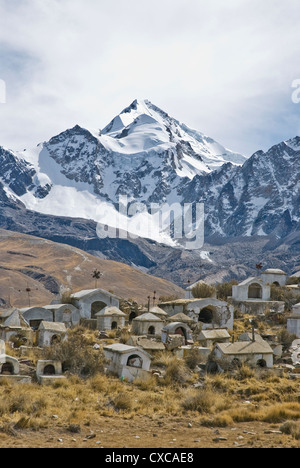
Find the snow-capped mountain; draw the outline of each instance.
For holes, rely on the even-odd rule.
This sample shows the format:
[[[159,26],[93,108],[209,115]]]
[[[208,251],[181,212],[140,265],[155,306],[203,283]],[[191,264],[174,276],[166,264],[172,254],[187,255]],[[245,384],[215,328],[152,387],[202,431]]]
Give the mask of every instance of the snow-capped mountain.
[[[54,197],[50,195],[49,200],[36,203],[35,193],[31,193],[23,200],[27,206],[33,209],[48,211],[58,197],[58,187],[69,187],[68,191],[63,198],[67,201],[75,190],[89,193],[88,197],[100,199],[112,203],[118,203],[120,195],[127,195],[131,200],[149,203],[154,202],[159,203],[182,200],[179,193],[183,185],[198,175],[207,173],[229,161],[235,164],[242,164],[247,159],[241,155],[230,152],[211,139],[181,124],[147,101],[135,101],[119,115],[98,135],[78,126],[64,132],[41,145],[34,151],[28,151],[18,155],[33,165],[39,181],[39,185],[56,192]],[[84,199],[76,205],[85,204],[89,201]]]
[[[78,126],[65,131],[46,142],[39,145],[33,150],[28,150],[15,154],[7,151],[6,156],[15,159],[17,167],[21,166],[23,171],[22,184],[23,190],[12,190],[12,196],[16,196],[28,209],[45,214],[90,219],[106,224],[111,224],[141,235],[132,224],[128,225],[128,217],[120,217],[117,211],[120,196],[126,196],[129,202],[142,202],[149,208],[150,204],[182,202],[181,192],[196,176],[207,174],[228,161],[235,165],[241,164],[247,159],[243,156],[229,151],[213,140],[179,122],[148,101],[140,101],[136,100],[116,117],[100,132],[95,133]],[[156,240],[167,240],[156,225],[152,237]],[[153,221],[146,213],[139,223],[150,225]],[[150,234],[148,228],[145,236]],[[3,166],[5,172],[6,162]]]
[[[128,220],[126,213],[120,216],[117,212],[119,196],[127,196],[129,202],[140,202],[148,207],[152,204],[203,202],[205,207],[205,231],[207,237],[217,236],[223,238],[258,235],[266,236],[272,233],[281,238],[298,229],[300,220],[299,169],[300,141],[298,137],[275,146],[265,153],[259,151],[250,158],[229,151],[213,140],[177,121],[148,101],[135,101],[115,118],[100,132],[93,132],[78,126],[63,132],[32,150],[16,153],[0,148],[0,196],[15,203],[23,203],[28,210],[48,215],[91,220],[133,232],[147,238],[148,231],[136,230],[137,218]],[[150,238],[159,242],[168,242],[172,245],[172,240],[155,225]],[[141,212],[138,219],[140,225],[155,223],[147,212]]]
[[[240,165],[245,162],[246,158],[225,148],[214,140],[176,120],[147,100],[141,101],[136,100],[129,107],[125,109],[102,131],[102,135],[109,137],[103,141],[107,149],[122,154],[129,154],[133,155],[150,152],[162,153],[169,150],[174,156],[173,164],[178,176],[192,179],[197,173],[208,172],[221,166],[226,162]],[[112,144],[111,137],[115,140]]]

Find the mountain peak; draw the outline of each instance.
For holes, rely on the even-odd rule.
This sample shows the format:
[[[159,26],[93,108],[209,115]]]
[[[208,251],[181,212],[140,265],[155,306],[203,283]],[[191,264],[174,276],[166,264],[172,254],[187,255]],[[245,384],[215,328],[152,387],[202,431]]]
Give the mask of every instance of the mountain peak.
[[[153,118],[153,112],[150,110],[155,108],[154,107],[151,102],[147,100],[135,99],[129,106],[124,109],[102,130],[102,135],[111,134],[111,135],[120,133],[123,129],[134,123],[136,119],[143,115],[147,115]]]
[[[284,142],[287,146],[295,151],[300,151],[300,136],[296,136],[295,138],[288,140]]]

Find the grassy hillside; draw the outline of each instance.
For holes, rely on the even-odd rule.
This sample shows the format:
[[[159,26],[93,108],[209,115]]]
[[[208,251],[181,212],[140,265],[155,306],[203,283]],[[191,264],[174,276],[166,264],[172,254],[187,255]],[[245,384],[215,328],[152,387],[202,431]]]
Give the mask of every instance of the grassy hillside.
[[[100,270],[103,274],[102,278],[97,282],[97,287],[111,291],[125,299],[132,299],[145,304],[149,295],[153,296],[153,292],[156,291],[156,297],[163,296],[174,296],[183,297],[183,289],[165,280],[148,275],[135,268],[114,261],[100,259],[73,247],[22,234],[4,230],[0,230],[0,305],[2,309],[9,306],[24,307],[30,305],[46,305],[58,296],[64,287],[75,292],[81,289],[94,289],[95,281],[92,277],[94,269]],[[29,287],[30,292],[26,291]]]

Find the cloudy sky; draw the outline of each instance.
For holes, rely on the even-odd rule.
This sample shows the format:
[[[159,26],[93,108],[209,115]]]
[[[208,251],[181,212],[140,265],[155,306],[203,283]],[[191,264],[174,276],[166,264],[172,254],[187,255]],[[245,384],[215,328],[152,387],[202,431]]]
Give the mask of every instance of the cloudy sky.
[[[93,129],[103,128],[117,114],[131,103],[135,98],[148,99],[177,119],[217,140],[228,148],[249,155],[259,149],[267,149],[274,144],[300,134],[300,104],[292,102],[293,82],[300,79],[300,0],[154,0],[113,0],[0,0],[0,81],[6,83],[6,104],[0,104],[0,145],[14,149],[31,147],[76,124]]]

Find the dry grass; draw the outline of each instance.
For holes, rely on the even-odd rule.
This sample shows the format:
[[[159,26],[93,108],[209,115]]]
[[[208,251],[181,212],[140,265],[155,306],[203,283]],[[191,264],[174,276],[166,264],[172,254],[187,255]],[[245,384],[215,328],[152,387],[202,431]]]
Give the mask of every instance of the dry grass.
[[[185,383],[168,384],[166,379],[159,385],[155,377],[146,382],[137,381],[132,385],[119,379],[99,373],[85,380],[75,375],[59,383],[44,387],[34,384],[15,385],[4,380],[0,386],[0,432],[10,436],[21,431],[50,430],[59,427],[67,428],[71,425],[76,425],[82,428],[99,424],[99,418],[134,420],[138,417],[162,420],[184,417],[203,427],[228,428],[244,423],[279,424],[284,428],[283,432],[295,440],[299,440],[300,428],[300,391],[298,382],[268,374],[263,377],[259,374],[250,379],[240,380],[227,375],[207,376],[199,389],[193,388]]]
[[[95,417],[122,414],[132,417],[139,415],[190,414],[197,418],[205,425],[224,427],[238,422],[257,421],[282,424],[287,421],[300,421],[300,389],[297,381],[292,381],[285,377],[278,377],[271,373],[252,375],[248,378],[240,379],[225,374],[206,377],[201,388],[195,390],[190,384],[191,375],[184,362],[166,354],[165,359],[165,378],[157,380],[154,376],[147,381],[137,381],[133,384],[99,373],[88,379],[83,379],[75,375],[48,387],[42,387],[36,384],[13,385],[6,380],[1,381],[0,390],[0,407],[1,427],[11,424],[24,427],[44,427],[53,424],[53,414],[66,424],[80,424]],[[158,356],[158,361],[162,362],[162,356]]]
[[[132,384],[104,374],[102,353],[93,349],[93,345],[97,340],[97,333],[80,328],[72,330],[71,348],[66,345],[47,350],[49,358],[62,358],[73,362],[74,373],[66,379],[45,387],[35,384],[14,385],[7,380],[0,381],[0,431],[8,436],[19,431],[37,431],[41,429],[50,430],[58,427],[81,426],[92,426],[99,423],[99,418],[134,420],[138,417],[153,418],[168,418],[185,417],[203,427],[230,428],[237,424],[250,423],[281,425],[289,436],[298,441],[300,430],[300,390],[299,381],[290,380],[287,375],[279,376],[271,370],[253,370],[245,364],[233,372],[201,377],[191,369],[194,365],[187,366],[187,360],[178,359],[170,352],[158,353],[153,361],[153,367],[160,370],[161,376],[153,375],[148,381],[137,380]],[[82,377],[82,370],[86,365],[88,361],[91,371],[88,376]],[[40,356],[31,353],[31,359],[35,362]],[[200,384],[198,389],[193,387],[195,383]]]

